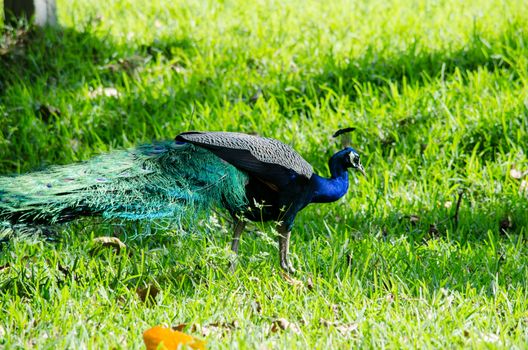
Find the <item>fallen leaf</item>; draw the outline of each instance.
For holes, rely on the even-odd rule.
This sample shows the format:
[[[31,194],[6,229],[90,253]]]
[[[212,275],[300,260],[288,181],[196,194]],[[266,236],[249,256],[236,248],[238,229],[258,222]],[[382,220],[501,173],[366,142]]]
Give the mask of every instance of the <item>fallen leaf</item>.
[[[309,290],[313,290],[314,288],[314,284],[312,279],[310,276],[307,278],[306,285],[308,289]]]
[[[322,318],[320,318],[319,323],[324,327],[329,328],[334,327],[341,335],[346,336],[350,335],[353,332],[357,331],[358,327],[358,325],[354,323],[342,324],[343,323],[329,321]]]
[[[232,331],[233,330],[238,328],[238,323],[235,319],[235,321],[227,323],[228,322],[218,322],[212,323],[202,327],[201,330],[201,334],[205,337],[212,333],[216,334],[220,334],[219,333],[223,335]]]
[[[132,73],[139,68],[147,63],[149,59],[138,55],[135,55],[124,58],[118,60],[120,67],[130,74],[131,73]]]
[[[175,331],[181,331],[179,332],[183,331],[184,328],[188,326],[187,325],[186,323],[181,323],[183,324],[179,324],[170,328]]]
[[[203,337],[207,337],[212,334],[219,334],[224,335],[229,332],[239,327],[237,320],[230,322],[214,322],[206,325],[194,324],[191,325],[190,330],[192,332],[199,332]]]
[[[108,71],[114,72],[112,73],[118,72],[121,67],[122,66],[116,63],[111,63],[101,67],[101,69],[110,70]]]
[[[413,227],[417,225],[418,224],[420,220],[420,216],[413,214],[409,215],[405,215],[399,218],[401,219],[398,219],[402,222],[404,222],[404,220],[409,220],[409,221]]]
[[[81,143],[78,139],[74,138],[69,140],[69,147],[75,152],[77,152],[79,148]]]
[[[37,112],[40,118],[44,123],[48,123],[52,117],[60,117],[61,113],[61,111],[57,108],[53,106],[44,104],[40,104],[39,106],[38,104]]]
[[[409,219],[412,225],[416,225],[420,220],[420,217],[417,215],[410,215]]]
[[[523,177],[523,173],[520,170],[512,168],[510,171],[510,176],[515,179],[519,179]]]
[[[340,317],[340,313],[339,306],[336,304],[332,304],[331,309],[332,307],[332,311],[335,317],[338,318]]]
[[[337,323],[335,322],[334,322],[321,318],[320,317],[319,322],[320,324],[325,327],[328,328],[335,325]]]
[[[496,334],[491,333],[489,334],[483,334],[482,336],[482,340],[485,342],[491,343],[495,343],[500,341],[500,337]]]
[[[502,232],[505,232],[513,227],[513,222],[510,216],[506,216],[500,221],[499,225]]]
[[[93,247],[91,251],[89,252],[92,254],[102,248],[106,248],[108,247],[112,248],[119,254],[121,251],[126,249],[126,246],[122,241],[115,237],[109,237],[103,236],[105,237],[98,237],[92,240]]]
[[[261,98],[263,94],[261,88],[258,88],[254,94],[250,97],[249,102],[252,104],[254,104],[259,100],[257,99]]]
[[[294,323],[290,322],[284,318],[280,318],[272,322],[271,328],[271,332],[275,333],[282,330],[285,331],[290,331],[296,334],[300,334],[301,332],[298,326]]]
[[[295,279],[286,273],[282,271],[280,271],[280,274],[283,279],[289,284],[295,287],[301,287],[303,286],[303,282],[299,280]]]
[[[237,320],[235,320],[231,322],[214,322],[208,325],[210,326],[222,328],[232,329],[236,329],[240,326],[239,325]]]
[[[357,331],[358,329],[358,325],[354,323],[350,323],[348,324],[344,324],[336,326],[336,330],[344,336],[348,336],[352,333]]]
[[[119,98],[121,95],[117,89],[110,87],[102,88],[104,87],[99,87],[94,90],[90,91],[88,95],[91,98],[96,98],[102,96],[108,97]]]
[[[386,297],[387,302],[390,303],[394,302],[394,295],[391,293],[389,293]]]
[[[143,339],[146,346],[147,350],[175,350],[180,349],[182,345],[186,345],[193,349],[201,350],[205,349],[205,342],[197,339],[190,335],[184,333],[160,326],[156,326],[149,329],[143,333]]]
[[[76,281],[77,279],[74,273],[73,275],[71,270],[68,266],[64,266],[59,263],[57,265],[57,270],[61,272],[66,278],[73,276],[73,277]]]
[[[527,180],[523,180],[521,183],[520,188],[519,190],[522,195],[523,193],[527,195],[528,195],[528,182]]]
[[[348,266],[351,266],[354,260],[353,259],[353,254],[352,252],[348,252],[346,255],[346,261]]]
[[[444,207],[449,209],[450,208],[452,207],[453,202],[451,201],[447,201],[444,203]]]
[[[18,29],[16,30],[7,30],[2,33],[3,37],[0,41],[0,56],[11,54],[21,54],[25,49],[26,45],[29,41],[30,31],[26,29]]]
[[[159,293],[159,289],[156,287],[152,285],[148,285],[148,286],[141,288],[137,288],[136,292],[141,301],[147,303],[151,303],[155,302],[155,298]]]
[[[435,236],[439,234],[439,232],[438,228],[436,224],[430,224],[429,229],[429,234],[434,237]]]
[[[170,67],[177,73],[180,74],[184,74],[187,70],[182,66],[178,64],[174,64]]]
[[[254,312],[257,314],[261,315],[262,313],[262,307],[259,301],[253,301],[251,305]]]

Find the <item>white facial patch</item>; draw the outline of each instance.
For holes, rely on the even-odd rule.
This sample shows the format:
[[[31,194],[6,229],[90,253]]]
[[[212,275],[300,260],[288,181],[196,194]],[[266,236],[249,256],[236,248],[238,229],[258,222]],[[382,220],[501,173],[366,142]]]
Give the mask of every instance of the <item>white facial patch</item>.
[[[357,166],[359,163],[359,156],[358,154],[354,152],[350,152],[349,155],[351,164],[354,164],[352,165]]]

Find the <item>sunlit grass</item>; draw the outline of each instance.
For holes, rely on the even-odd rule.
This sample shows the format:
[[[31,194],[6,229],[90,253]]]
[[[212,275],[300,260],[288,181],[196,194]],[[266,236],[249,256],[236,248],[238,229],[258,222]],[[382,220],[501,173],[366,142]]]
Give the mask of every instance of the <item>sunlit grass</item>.
[[[131,224],[114,230],[116,223],[85,222],[59,227],[55,242],[37,238],[14,239],[0,246],[0,348],[142,348],[141,332],[152,326],[238,321],[235,330],[215,331],[205,337],[211,348],[395,348],[525,348],[528,340],[527,254],[528,196],[521,179],[510,177],[510,169],[528,170],[528,19],[528,1],[361,1],[221,1],[57,1],[62,32],[23,33],[0,44],[0,174],[22,173],[45,165],[83,160],[101,152],[158,139],[169,139],[189,129],[254,132],[290,143],[325,176],[327,159],[341,147],[330,135],[339,127],[356,126],[351,142],[361,153],[369,177],[352,176],[349,195],[335,204],[310,206],[297,217],[292,240],[293,263],[300,271],[301,286],[290,285],[279,273],[277,249],[271,226],[252,225],[242,239],[238,268],[233,275],[229,270],[230,226],[221,218],[186,235],[158,224]],[[92,237],[116,234],[128,245],[127,253],[115,254],[111,249],[92,254]],[[143,302],[135,291],[151,284],[160,291],[154,303]],[[296,324],[301,331],[271,331],[271,324],[280,317]],[[454,219],[457,198],[463,190],[458,223]]]

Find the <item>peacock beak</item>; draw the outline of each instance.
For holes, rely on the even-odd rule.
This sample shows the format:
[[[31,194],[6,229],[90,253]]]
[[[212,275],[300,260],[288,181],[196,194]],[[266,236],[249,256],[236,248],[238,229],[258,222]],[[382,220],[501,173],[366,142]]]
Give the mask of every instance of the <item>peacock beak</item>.
[[[363,176],[367,177],[366,173],[364,169],[364,168],[361,163],[359,163],[357,169],[358,170],[360,171]]]

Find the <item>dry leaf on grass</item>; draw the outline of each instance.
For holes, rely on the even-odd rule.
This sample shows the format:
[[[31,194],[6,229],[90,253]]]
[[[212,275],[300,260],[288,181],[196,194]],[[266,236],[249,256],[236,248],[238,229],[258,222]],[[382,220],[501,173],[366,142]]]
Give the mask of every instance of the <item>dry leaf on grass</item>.
[[[54,117],[60,117],[61,115],[61,110],[56,107],[50,105],[44,104],[39,104],[36,109],[36,111],[43,122],[47,123]]]
[[[30,37],[31,33],[28,29],[21,28],[13,31],[6,31],[2,33],[2,40],[0,40],[0,57],[6,55],[18,55],[23,54],[25,49],[27,45],[30,41]]]
[[[500,336],[496,334],[492,333],[487,333],[489,334],[482,334],[482,335],[481,339],[485,342],[492,343],[496,343],[500,341]]]
[[[190,324],[184,323],[173,326],[171,330],[178,331],[182,331],[186,328],[189,327],[190,332],[196,332],[200,334],[204,337],[207,337],[212,334],[217,334],[224,335],[230,332],[235,329],[239,328],[238,321],[235,320],[231,322],[215,322],[205,325],[201,325],[197,323]]]
[[[297,288],[302,288],[306,287],[309,291],[314,289],[314,284],[311,276],[307,277],[305,282],[302,281],[294,278],[288,274],[280,270],[280,274],[283,279],[289,284]]]
[[[314,289],[314,284],[312,279],[309,275],[306,282],[306,285],[308,289],[309,291],[310,289],[310,291]]]
[[[410,214],[412,215],[407,215],[401,216],[399,220],[404,223],[407,219],[413,227],[417,226],[419,224],[421,217],[415,214]]]
[[[262,307],[259,301],[254,301],[251,303],[251,307],[253,311],[253,312],[259,315],[262,315]]]
[[[190,335],[184,333],[160,326],[156,326],[151,328],[143,333],[143,339],[146,346],[147,350],[175,350],[180,349],[183,344],[193,349],[201,350],[205,349],[205,342],[197,339]]]
[[[151,303],[155,302],[155,298],[159,293],[160,292],[158,288],[152,285],[148,285],[148,286],[141,288],[137,288],[136,292],[141,301],[147,303]]]
[[[121,251],[126,249],[126,246],[122,241],[115,237],[98,237],[92,240],[93,247],[90,252],[92,254],[103,248],[109,247],[115,249],[116,253],[120,253]]]
[[[335,322],[334,322],[321,318],[319,320],[320,325],[325,327],[328,328],[335,325],[337,323]]]
[[[271,328],[271,332],[275,333],[282,330],[283,331],[290,331],[296,334],[300,334],[301,332],[297,324],[290,322],[284,318],[280,318],[272,322]]]
[[[185,328],[186,326],[187,328],[187,323],[181,323],[183,324],[179,324],[170,328],[173,329],[171,330],[178,331],[182,332]]]
[[[528,182],[527,180],[523,180],[521,183],[520,188],[519,190],[521,194],[526,194],[528,197]]]
[[[88,97],[94,99],[92,98],[97,98],[103,96],[108,97],[119,98],[121,95],[117,89],[110,87],[102,88],[104,87],[99,87],[94,90],[89,92]]]
[[[332,327],[336,329],[341,335],[346,336],[350,335],[354,332],[356,332],[358,328],[358,325],[354,323],[343,324],[339,322],[334,322],[326,320],[322,318],[319,321],[321,325],[327,328],[331,328]]]
[[[346,336],[350,335],[358,330],[358,326],[357,324],[349,323],[350,324],[345,324],[339,325],[335,327],[339,333],[340,333],[344,336]]]
[[[205,325],[193,324],[190,331],[198,331],[203,337],[207,337],[212,334],[218,334],[225,335],[233,330],[238,328],[238,323],[236,320],[232,322],[215,322]]]
[[[413,226],[414,226],[418,224],[420,220],[420,217],[417,215],[416,215],[412,214],[414,215],[410,215],[409,220]]]
[[[289,284],[295,287],[303,287],[303,282],[299,280],[295,279],[286,273],[282,271],[280,271],[280,274],[283,279]]]
[[[501,220],[499,223],[500,228],[501,232],[506,232],[514,226],[511,216],[508,215],[501,219]]]
[[[433,223],[429,225],[429,229],[428,233],[430,234],[431,238],[432,238],[439,234],[439,231],[437,225]]]
[[[520,170],[512,168],[510,171],[510,176],[515,179],[519,179],[523,177],[523,173]]]
[[[389,303],[395,302],[394,301],[395,299],[394,294],[390,293],[388,293],[386,297],[386,301]]]
[[[331,308],[335,318],[339,318],[340,316],[340,310],[339,305],[335,304],[332,304]]]

